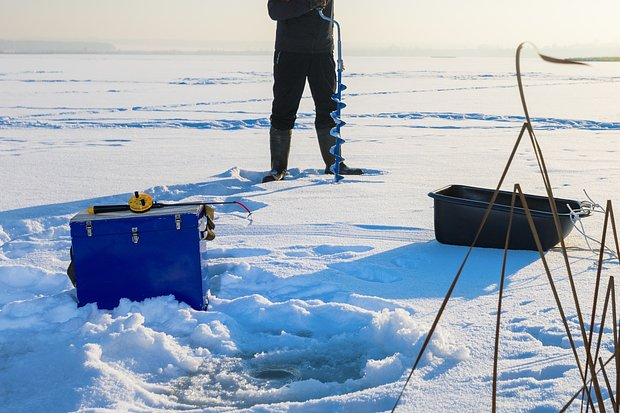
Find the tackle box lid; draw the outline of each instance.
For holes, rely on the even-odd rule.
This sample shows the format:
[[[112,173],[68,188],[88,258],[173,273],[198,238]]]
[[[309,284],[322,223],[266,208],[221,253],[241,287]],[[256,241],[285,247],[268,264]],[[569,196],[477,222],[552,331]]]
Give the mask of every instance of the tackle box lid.
[[[168,206],[160,208],[154,208],[144,213],[136,213],[129,210],[125,211],[90,214],[87,209],[76,214],[70,221],[71,234],[72,238],[77,238],[107,235],[126,234],[136,230],[141,233],[150,232],[156,232],[168,230],[196,230],[200,225],[200,221],[204,213],[203,205],[192,205],[190,206]]]

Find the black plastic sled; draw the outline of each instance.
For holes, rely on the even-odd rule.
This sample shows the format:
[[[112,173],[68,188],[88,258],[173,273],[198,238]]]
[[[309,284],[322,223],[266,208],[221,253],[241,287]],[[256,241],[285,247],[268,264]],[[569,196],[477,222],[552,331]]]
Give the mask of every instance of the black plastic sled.
[[[471,246],[493,194],[495,190],[459,185],[450,185],[427,194],[434,199],[434,217],[435,237],[439,243]],[[509,221],[512,192],[500,191],[487,221],[475,246],[490,248],[504,248],[507,229]],[[524,194],[544,251],[556,246],[560,242],[555,226],[548,197]],[[517,250],[537,250],[535,242],[519,197],[516,198],[509,248]],[[565,238],[573,228],[574,224],[570,216],[570,209],[577,211],[581,209],[580,201],[556,198],[555,202],[558,210],[562,237]]]

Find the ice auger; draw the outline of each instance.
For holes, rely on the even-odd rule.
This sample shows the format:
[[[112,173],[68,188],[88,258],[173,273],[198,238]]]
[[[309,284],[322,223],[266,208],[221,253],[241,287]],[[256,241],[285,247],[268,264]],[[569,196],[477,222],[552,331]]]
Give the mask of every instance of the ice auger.
[[[334,175],[335,183],[345,178],[340,173],[340,164],[345,160],[341,155],[341,145],[346,142],[341,138],[340,129],[346,124],[341,118],[341,110],[347,106],[342,101],[342,92],[347,88],[342,82],[342,73],[344,69],[342,57],[341,36],[340,26],[338,22],[332,18],[325,16],[322,9],[317,9],[321,18],[334,24],[337,30],[337,85],[336,92],[332,95],[332,99],[336,102],[336,110],[331,112],[331,116],[335,123],[335,127],[331,129],[330,133],[335,139],[335,145],[330,148],[330,152],[335,156],[335,162],[330,168]]]

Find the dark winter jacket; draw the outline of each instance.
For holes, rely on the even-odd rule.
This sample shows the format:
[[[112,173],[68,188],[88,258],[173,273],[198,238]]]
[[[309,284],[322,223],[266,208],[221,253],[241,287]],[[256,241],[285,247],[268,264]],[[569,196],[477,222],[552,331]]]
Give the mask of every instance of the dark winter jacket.
[[[316,10],[310,10],[308,0],[268,0],[268,9],[270,17],[277,22],[275,49],[278,51],[304,53],[324,53],[333,52],[333,24],[321,18]],[[323,14],[333,18],[333,0],[329,0]]]

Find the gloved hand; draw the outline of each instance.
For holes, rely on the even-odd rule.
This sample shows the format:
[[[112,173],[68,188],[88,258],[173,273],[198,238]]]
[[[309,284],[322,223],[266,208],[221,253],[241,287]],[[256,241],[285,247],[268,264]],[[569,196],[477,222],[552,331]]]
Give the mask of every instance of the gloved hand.
[[[324,9],[326,6],[327,0],[307,0],[308,4],[308,6],[311,10],[318,9]]]

